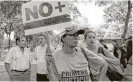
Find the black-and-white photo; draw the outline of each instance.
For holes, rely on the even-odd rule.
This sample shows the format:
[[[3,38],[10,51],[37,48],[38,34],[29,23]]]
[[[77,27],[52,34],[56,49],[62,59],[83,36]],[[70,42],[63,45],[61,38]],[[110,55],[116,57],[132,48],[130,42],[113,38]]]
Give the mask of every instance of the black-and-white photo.
[[[132,30],[133,32],[132,25],[133,20],[132,17],[132,8],[133,0],[13,0],[0,0],[0,81],[106,81],[110,82],[113,81],[132,81]]]

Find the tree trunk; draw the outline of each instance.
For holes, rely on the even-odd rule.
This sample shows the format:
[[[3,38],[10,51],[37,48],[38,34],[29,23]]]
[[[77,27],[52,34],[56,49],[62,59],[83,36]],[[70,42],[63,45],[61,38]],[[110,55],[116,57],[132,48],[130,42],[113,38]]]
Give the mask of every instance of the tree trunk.
[[[10,44],[11,42],[10,37],[10,33],[9,36],[9,50],[10,48]]]
[[[132,4],[130,0],[128,0],[128,10],[125,23],[124,30],[124,31],[121,37],[124,39],[126,36],[128,28],[128,24],[131,11],[132,7]]]
[[[11,35],[11,24],[9,27],[9,50],[11,46],[10,47],[11,41],[10,37]]]

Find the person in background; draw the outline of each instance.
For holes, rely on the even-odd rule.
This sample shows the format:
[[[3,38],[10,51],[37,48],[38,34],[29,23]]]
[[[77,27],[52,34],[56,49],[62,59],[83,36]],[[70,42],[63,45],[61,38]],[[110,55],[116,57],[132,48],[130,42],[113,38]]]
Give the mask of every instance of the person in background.
[[[60,78],[60,81],[91,81],[89,68],[88,65],[89,65],[96,70],[99,70],[100,72],[100,78],[99,76],[98,81],[102,81],[102,79],[104,76],[103,71],[107,70],[103,68],[107,68],[108,66],[105,60],[104,60],[100,57],[98,56],[94,53],[89,50],[85,49],[83,50],[85,50],[87,54],[87,58],[89,58],[89,62],[87,61],[85,56],[80,47],[78,47],[78,35],[83,34],[84,32],[84,30],[78,30],[73,26],[69,28],[66,28],[66,30],[61,37],[61,41],[63,44],[62,48],[56,50],[53,54],[54,58],[49,52],[49,55],[47,55],[47,61],[52,62],[51,67],[50,65],[50,69],[51,77],[53,77],[53,81],[58,80],[59,80],[57,77],[59,76]],[[58,76],[56,76],[54,77],[55,74],[53,72],[53,68],[52,66],[56,67],[58,72]]]
[[[49,81],[47,67],[46,59],[45,58],[47,46],[46,41],[46,35],[42,34],[40,34],[39,37],[39,47],[38,45],[35,49],[35,58],[37,61],[37,72],[36,77],[37,81]],[[52,46],[49,47],[51,47],[51,51],[53,52],[54,50]]]
[[[16,39],[16,45],[18,45],[20,39],[19,38],[18,36]]]
[[[122,66],[123,70],[127,67],[127,51],[125,47],[122,45],[126,45],[125,44],[121,44],[121,40],[122,41],[121,39],[120,41],[114,40],[114,45],[115,43],[114,48],[114,55],[120,59],[120,62]]]
[[[96,33],[95,32],[90,30],[91,31],[87,31],[85,34],[85,40],[83,44],[80,44],[85,47],[89,50],[90,50],[96,54],[101,57],[109,63],[107,64],[111,64],[109,62],[113,63],[115,65],[120,65],[120,63],[119,59],[118,59],[114,56],[112,56],[114,55],[110,53],[107,49],[102,46],[104,45],[100,45],[102,44],[96,39]],[[122,74],[123,74],[123,73],[120,67],[119,66],[117,67],[119,72]],[[106,76],[103,78],[103,80],[108,81],[109,81],[109,78]],[[107,71],[105,70],[104,69],[103,74],[105,74],[106,75]]]
[[[127,43],[127,48],[126,46],[127,50],[127,61],[129,61],[129,60],[132,56],[132,37],[129,37],[129,39]]]
[[[103,39],[100,39],[100,43],[102,44],[105,49],[109,49],[108,48]]]
[[[53,40],[52,45],[55,49],[56,51],[56,49],[61,48],[60,36],[58,35],[54,37]]]
[[[13,81],[30,81],[31,67],[31,59],[32,61],[30,51],[27,47],[26,49],[26,40],[25,36],[21,36],[17,38],[17,46],[10,48],[6,58],[5,61],[5,68],[7,72],[10,77],[10,80]]]
[[[132,81],[133,76],[132,75],[132,66],[133,68],[132,61],[132,56],[131,56],[127,64],[127,68],[125,68],[124,72],[124,76],[123,81]]]
[[[118,42],[114,40],[114,44],[113,42],[114,48],[113,53],[116,58],[121,59],[121,50],[117,43],[115,42]]]

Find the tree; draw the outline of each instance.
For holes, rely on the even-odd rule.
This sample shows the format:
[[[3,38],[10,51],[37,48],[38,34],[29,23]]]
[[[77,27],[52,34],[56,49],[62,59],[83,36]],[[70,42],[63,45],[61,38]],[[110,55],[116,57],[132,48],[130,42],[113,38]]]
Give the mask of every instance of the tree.
[[[73,0],[75,1],[70,1],[69,4],[69,8],[71,16],[71,19],[74,19],[80,16],[81,16],[81,14],[78,9],[77,6],[77,2],[78,4],[77,0]]]
[[[131,21],[132,23],[131,15],[131,11],[132,5],[130,0],[126,1],[116,1],[110,0],[112,1],[99,0],[101,1],[97,1],[96,4],[97,5],[101,6],[105,6],[106,7],[104,11],[105,13],[104,18],[107,24],[108,23],[109,25],[113,24],[117,27],[123,30],[121,31],[121,30],[117,32],[121,32],[122,32],[121,37],[124,38],[126,37],[127,31],[131,31],[127,29],[131,29],[128,27],[131,27]],[[130,33],[132,32],[127,32]]]
[[[130,0],[128,2],[128,9],[126,19],[125,24],[124,31],[122,35],[122,38],[126,38],[125,37],[127,33],[128,27],[128,25],[129,21],[128,23],[129,19],[130,15],[131,17],[130,13],[131,15],[132,4]]]
[[[0,29],[0,48],[2,48],[3,44],[4,37],[4,33],[2,29]]]
[[[26,1],[1,1],[0,4],[0,8],[1,18],[0,16],[1,23],[0,21],[0,26],[2,26],[1,30],[2,28],[7,35],[8,35],[9,41],[9,49],[10,47],[10,38],[11,32],[15,31],[22,23],[21,12],[21,8],[22,4],[28,2]]]
[[[92,2],[89,0],[84,0],[86,1],[82,0],[72,0],[74,1],[69,1],[69,10],[71,14],[71,19],[73,19],[73,20],[81,16],[81,14],[79,10],[78,9],[78,4],[82,4],[82,3],[86,5],[88,2]]]

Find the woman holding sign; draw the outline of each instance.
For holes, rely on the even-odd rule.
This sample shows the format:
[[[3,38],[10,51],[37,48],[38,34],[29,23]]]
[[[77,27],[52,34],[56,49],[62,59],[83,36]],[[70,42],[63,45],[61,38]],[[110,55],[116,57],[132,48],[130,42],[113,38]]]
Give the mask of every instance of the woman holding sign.
[[[89,64],[90,62],[91,67],[93,67],[97,70],[101,70],[103,68],[108,66],[106,62],[107,61],[105,61],[101,58],[92,52],[86,49],[83,50],[85,50],[87,55],[88,55],[87,58],[86,57],[80,48],[77,47],[78,43],[78,35],[83,34],[84,32],[84,30],[77,30],[72,27],[71,28],[67,28],[63,35],[62,34],[61,40],[63,44],[63,47],[55,51],[53,54],[54,57],[52,57],[52,54],[48,53],[47,54],[46,59],[49,63],[49,67],[48,65],[49,71],[49,75],[53,81],[57,80],[64,81],[90,81],[93,79],[90,76]],[[89,63],[86,59],[90,59],[90,60]]]

